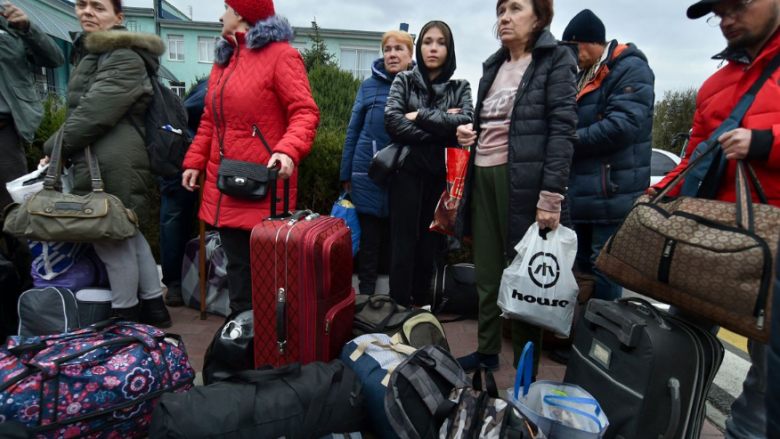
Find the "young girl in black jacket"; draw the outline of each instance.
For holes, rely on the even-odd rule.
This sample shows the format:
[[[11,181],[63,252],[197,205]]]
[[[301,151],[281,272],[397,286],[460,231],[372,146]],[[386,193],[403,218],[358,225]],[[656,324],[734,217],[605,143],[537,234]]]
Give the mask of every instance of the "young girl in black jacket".
[[[436,236],[429,229],[437,203],[446,187],[446,173],[444,148],[457,146],[456,130],[458,126],[471,122],[473,115],[471,88],[466,80],[450,80],[456,68],[454,44],[450,27],[442,21],[431,21],[421,30],[416,49],[417,67],[411,71],[398,74],[391,88],[385,111],[386,130],[394,143],[409,147],[409,153],[390,184],[389,192],[392,250],[392,263],[390,279],[390,294],[397,303],[403,306],[427,304],[434,264]]]

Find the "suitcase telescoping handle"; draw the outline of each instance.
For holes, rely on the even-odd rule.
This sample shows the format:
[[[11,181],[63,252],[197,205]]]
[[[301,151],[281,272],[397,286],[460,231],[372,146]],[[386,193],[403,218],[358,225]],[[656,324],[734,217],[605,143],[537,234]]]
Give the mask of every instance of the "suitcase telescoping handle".
[[[641,304],[643,312],[650,313],[659,324],[661,328],[667,330],[671,329],[655,308],[649,302],[636,298],[626,298],[611,302],[593,300],[588,303],[584,316],[586,320],[592,324],[603,328],[613,333],[624,346],[631,347],[637,347],[642,337],[643,328],[647,325],[644,321],[632,315],[620,312],[620,305],[632,302]]]
[[[278,175],[280,171],[280,167],[274,167],[269,171],[271,202],[271,215],[270,219],[285,219],[293,216],[290,212],[289,205],[290,179],[285,179],[283,185],[283,212],[279,213],[277,210],[277,189]]]

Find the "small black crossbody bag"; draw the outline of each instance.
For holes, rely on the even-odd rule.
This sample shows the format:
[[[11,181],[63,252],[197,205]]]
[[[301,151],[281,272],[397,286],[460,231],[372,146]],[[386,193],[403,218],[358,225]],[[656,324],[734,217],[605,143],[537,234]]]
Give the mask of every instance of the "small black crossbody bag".
[[[224,158],[222,144],[220,141],[220,164],[218,172],[217,187],[222,194],[237,198],[249,200],[261,200],[265,198],[268,192],[270,177],[270,169],[261,164],[250,162],[227,159]],[[274,155],[262,134],[256,125],[253,125],[253,131],[258,137],[270,155]]]

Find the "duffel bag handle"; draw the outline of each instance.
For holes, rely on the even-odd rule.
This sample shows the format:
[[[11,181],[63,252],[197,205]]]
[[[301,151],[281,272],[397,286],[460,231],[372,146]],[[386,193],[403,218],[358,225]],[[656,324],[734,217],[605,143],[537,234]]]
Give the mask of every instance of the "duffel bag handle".
[[[497,385],[494,376],[490,370],[490,369],[484,366],[481,366],[474,375],[472,381],[472,388],[477,391],[486,391],[491,398],[498,399],[499,395]],[[486,388],[483,387],[482,379],[483,373],[485,378]]]
[[[301,367],[300,363],[292,363],[275,369],[270,366],[264,366],[257,370],[243,371],[230,376],[224,380],[249,384],[259,384],[277,380],[283,378],[300,376],[301,371]]]
[[[526,396],[532,383],[532,376],[534,352],[534,346],[533,342],[527,342],[521,355],[519,361],[517,368],[514,389],[514,396],[516,400],[520,400],[521,398]],[[523,392],[520,396],[520,388],[523,387]]]
[[[736,185],[737,222],[739,227],[752,232],[754,229],[753,205],[751,190],[751,183],[753,184],[758,198],[762,203],[767,204],[767,197],[752,167],[744,160],[737,160]],[[714,153],[718,149],[719,145],[716,140],[713,140],[705,151],[692,162],[659,192],[656,196],[651,198],[650,204],[658,204],[674,188],[683,181],[686,176],[703,160],[709,155]]]

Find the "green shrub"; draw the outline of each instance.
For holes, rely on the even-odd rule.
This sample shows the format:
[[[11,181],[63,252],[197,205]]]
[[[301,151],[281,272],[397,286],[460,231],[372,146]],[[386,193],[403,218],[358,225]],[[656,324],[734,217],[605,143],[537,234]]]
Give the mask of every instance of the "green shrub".
[[[65,122],[66,116],[66,110],[63,99],[59,96],[55,94],[49,94],[42,102],[44,109],[44,117],[35,134],[35,138],[32,144],[25,144],[25,149],[28,165],[28,170],[32,171],[37,168],[39,162],[44,156],[43,149],[43,145],[60,127]]]
[[[298,190],[297,207],[324,214],[329,213],[341,189],[339,173],[344,142],[356,95],[361,83],[350,74],[332,65],[317,66],[308,73],[313,95],[320,111],[320,124],[310,154],[300,165],[298,180]]]

